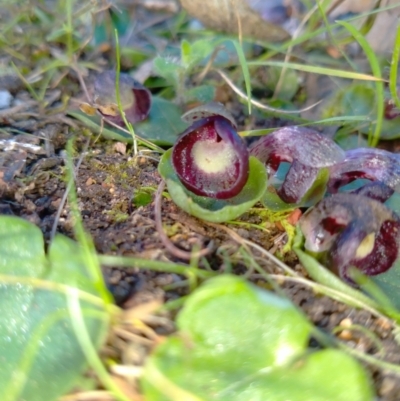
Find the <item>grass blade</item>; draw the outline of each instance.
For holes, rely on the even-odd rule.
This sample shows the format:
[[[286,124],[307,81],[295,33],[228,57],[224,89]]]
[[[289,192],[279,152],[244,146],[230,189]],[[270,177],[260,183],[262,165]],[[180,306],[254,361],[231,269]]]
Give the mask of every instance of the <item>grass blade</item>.
[[[255,61],[253,62],[248,62],[247,65],[270,66],[282,67],[291,68],[300,71],[319,74],[349,79],[368,81],[373,81],[382,83],[384,80],[382,77],[350,71],[340,70],[318,66],[314,66],[303,64],[287,62],[271,61]]]
[[[390,78],[389,85],[390,91],[392,98],[395,103],[396,107],[400,109],[400,100],[397,91],[397,76],[399,60],[400,52],[400,24],[397,28],[397,31],[394,45],[390,71]]]
[[[343,26],[352,34],[354,38],[359,44],[363,50],[368,59],[373,73],[376,80],[375,84],[376,86],[376,95],[377,113],[375,130],[373,134],[369,134],[368,142],[370,146],[374,147],[378,144],[383,121],[384,107],[384,89],[382,80],[382,76],[380,67],[379,62],[374,52],[369,44],[365,38],[354,26],[347,22],[343,21],[339,21],[338,24]]]
[[[251,88],[250,75],[246,58],[241,45],[238,41],[234,40],[232,40],[237,52],[239,60],[242,70],[245,82],[247,96],[248,98],[247,102],[248,106],[248,111],[250,115],[251,113]]]

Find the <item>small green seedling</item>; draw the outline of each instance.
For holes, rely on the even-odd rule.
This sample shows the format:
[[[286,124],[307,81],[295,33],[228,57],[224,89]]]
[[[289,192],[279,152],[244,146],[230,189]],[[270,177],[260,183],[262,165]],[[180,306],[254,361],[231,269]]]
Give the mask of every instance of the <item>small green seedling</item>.
[[[190,44],[186,39],[181,42],[180,56],[176,57],[166,56],[168,57],[157,56],[153,62],[153,66],[155,74],[165,79],[168,84],[174,87],[178,98],[183,102],[188,102],[196,100],[206,103],[214,98],[215,90],[211,85],[202,85],[192,88],[188,88],[185,81],[199,64],[201,62],[212,54],[216,47],[214,41],[207,39],[201,39]]]

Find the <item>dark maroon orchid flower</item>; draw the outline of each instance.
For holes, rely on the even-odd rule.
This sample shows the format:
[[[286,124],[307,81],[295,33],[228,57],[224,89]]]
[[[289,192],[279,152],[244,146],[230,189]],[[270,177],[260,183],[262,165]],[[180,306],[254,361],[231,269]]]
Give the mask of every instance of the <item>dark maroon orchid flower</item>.
[[[393,100],[389,100],[385,102],[384,111],[384,115],[385,119],[390,120],[394,119],[400,116],[400,111],[396,106]]]
[[[353,283],[348,273],[348,269],[353,266],[361,270],[366,275],[376,275],[385,272],[393,265],[399,254],[400,240],[400,219],[395,213],[380,202],[362,195],[345,193],[340,193],[324,199],[304,214],[300,221],[300,227],[306,239],[305,248],[309,251],[319,253],[328,252],[328,266],[341,277],[351,283]]]
[[[368,179],[372,181],[378,181],[398,192],[400,191],[400,155],[395,154],[381,149],[369,148],[359,148],[346,151],[345,160],[330,167],[330,178],[328,184],[328,191],[332,193],[336,193],[340,187],[349,183],[357,179]]]
[[[290,162],[291,166],[280,189],[277,191],[280,198],[287,203],[296,203],[300,201],[311,187],[317,176],[320,169],[341,162],[344,158],[344,151],[330,139],[311,129],[300,127],[285,127],[263,137],[251,145],[249,149],[250,155],[255,156],[266,164],[268,173],[270,177],[275,174],[281,162]]]
[[[133,124],[143,120],[148,116],[151,105],[151,95],[150,91],[126,73],[121,73],[119,79],[119,87],[121,103],[127,121]],[[97,76],[94,87],[94,105],[102,115],[119,126],[125,125],[122,117],[118,109],[116,94],[116,71],[105,71]]]
[[[378,181],[374,181],[367,184],[351,192],[352,193],[361,195],[378,201],[382,203],[386,201],[394,194],[394,190],[388,186]]]
[[[228,199],[238,194],[244,186],[247,180],[249,172],[249,156],[247,147],[236,131],[233,122],[233,118],[229,116],[226,110],[215,113],[222,105],[217,105],[215,109],[212,104],[199,107],[183,116],[186,121],[195,121],[189,128],[182,133],[173,147],[172,158],[172,163],[177,174],[183,185],[195,194],[218,199]]]

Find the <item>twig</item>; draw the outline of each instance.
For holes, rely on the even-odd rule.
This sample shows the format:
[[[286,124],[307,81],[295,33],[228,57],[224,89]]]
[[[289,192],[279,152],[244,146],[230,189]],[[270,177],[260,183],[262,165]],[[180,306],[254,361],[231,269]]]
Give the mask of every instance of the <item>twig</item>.
[[[32,106],[37,104],[38,102],[35,100],[31,100],[33,101],[28,101],[24,103],[17,105],[13,107],[2,110],[0,110],[0,117],[8,117],[13,115]]]
[[[156,193],[155,200],[154,208],[156,228],[159,235],[161,241],[167,250],[176,257],[180,259],[187,260],[196,259],[203,257],[207,255],[211,252],[213,245],[211,241],[208,247],[200,251],[192,252],[185,251],[180,249],[176,247],[168,237],[165,232],[162,225],[161,206],[162,198],[162,194],[165,187],[165,183],[163,179],[159,185]]]
[[[344,2],[344,0],[336,0],[336,1],[332,3],[326,13],[328,15],[334,11],[338,6]]]
[[[92,100],[90,96],[83,78],[78,66],[77,67],[76,60],[74,60],[74,62],[71,66],[71,67],[76,74],[78,78],[80,85],[84,93],[86,98],[90,105],[92,102]]]
[[[209,59],[204,68],[198,75],[194,80],[197,85],[200,85],[205,77],[212,67],[217,55],[222,48],[222,46],[217,46],[213,51]]]
[[[250,98],[250,103],[259,108],[265,110],[276,113],[287,114],[296,114],[304,112],[309,110],[316,106],[322,102],[321,100],[305,108],[291,111],[278,109],[265,105],[258,101]],[[225,81],[237,95],[246,100],[249,100],[248,96],[237,87],[223,71],[218,69],[214,71],[216,71]]]

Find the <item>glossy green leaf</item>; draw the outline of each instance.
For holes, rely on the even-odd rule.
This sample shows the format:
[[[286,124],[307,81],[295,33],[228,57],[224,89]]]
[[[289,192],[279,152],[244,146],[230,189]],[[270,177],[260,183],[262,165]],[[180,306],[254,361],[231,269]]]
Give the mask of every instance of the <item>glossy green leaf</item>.
[[[206,103],[210,102],[214,99],[215,95],[215,89],[213,86],[209,85],[200,85],[185,91],[185,100],[188,102],[195,101],[199,101],[202,103]]]
[[[354,84],[342,89],[333,97],[324,114],[325,117],[340,116],[346,115],[353,116],[365,115],[365,119],[361,122],[357,121],[354,122],[354,129],[366,135],[370,134],[376,127],[375,119],[376,113],[376,93],[375,89],[366,84]],[[391,120],[383,118],[379,138],[386,140],[390,140],[400,138],[400,130],[399,128],[400,116]],[[345,138],[341,138],[341,145],[345,143]],[[344,147],[349,148],[349,146]]]
[[[264,165],[254,157],[250,157],[250,171],[248,181],[240,193],[234,197],[226,200],[221,200],[205,197],[195,195],[184,187],[181,183],[172,165],[171,160],[172,149],[170,149],[163,155],[159,165],[159,172],[166,182],[170,196],[177,205],[189,214],[208,221],[215,222],[222,222],[232,220],[244,213],[256,203],[262,196],[266,188],[267,182],[267,178]]]
[[[93,39],[95,44],[98,45],[107,42],[108,38],[108,34],[107,27],[105,21],[100,21],[102,22],[97,22],[94,27]]]
[[[380,139],[385,140],[391,140],[400,138],[400,117],[395,117],[397,118],[391,119],[393,120],[383,119],[382,126],[382,130],[380,135]],[[368,133],[364,130],[362,132],[366,134]]]
[[[338,91],[334,96],[324,113],[325,117],[329,117],[341,115],[358,116],[363,115],[372,119],[372,112],[375,100],[375,92],[373,88],[364,84],[353,84]]]
[[[373,393],[369,379],[360,364],[341,351],[330,349],[313,352],[306,347],[313,327],[289,300],[255,287],[238,277],[225,275],[210,280],[189,297],[177,318],[178,334],[169,338],[157,348],[146,364],[142,384],[147,401],[181,400],[196,401],[241,401],[245,400],[292,401],[342,401],[348,399],[354,401],[369,401],[373,399]]]
[[[209,57],[216,47],[215,41],[208,39],[201,39],[190,43],[185,40],[182,41],[181,46],[181,53],[182,63],[185,67],[187,74],[196,66],[205,61],[206,58]]]
[[[117,31],[119,36],[121,36],[125,35],[130,28],[133,22],[131,19],[131,14],[128,10],[124,9],[114,10],[110,7],[109,12],[113,26]]]
[[[181,120],[182,111],[177,105],[167,100],[156,97],[152,97],[152,104],[148,119],[135,125],[134,127],[135,131],[138,135],[159,145],[173,145],[175,142],[178,135],[186,129],[188,125]]]
[[[87,272],[86,261],[80,248],[76,243],[62,236],[57,236],[50,247],[48,256],[45,255],[43,238],[40,229],[30,223],[16,217],[2,216],[0,222],[0,353],[2,362],[0,366],[0,386],[2,390],[2,400],[9,401],[25,400],[30,401],[50,401],[58,399],[75,385],[88,365],[73,329],[68,303],[68,293],[73,291],[78,297],[88,333],[96,349],[100,346],[105,338],[109,318],[105,304],[98,290],[99,283],[93,283]],[[104,283],[100,283],[105,290]]]
[[[268,187],[263,196],[261,200],[262,204],[268,209],[275,212],[289,211],[301,207],[309,207],[315,205],[318,201],[322,199],[326,191],[326,186],[329,179],[329,172],[327,168],[322,168],[319,172],[317,177],[312,186],[307,192],[304,196],[299,203],[289,204],[281,200],[277,193],[275,188],[271,186]]]
[[[151,141],[155,144],[169,146],[174,144],[177,137],[180,133],[186,129],[187,125],[181,119],[181,112],[180,108],[171,102],[153,95],[152,100],[152,104],[148,118],[141,122],[134,125],[134,129],[136,134],[143,138]],[[67,113],[82,122],[95,133],[100,133],[106,138],[130,143],[132,140],[132,136],[114,127],[106,125],[101,127],[100,116],[89,116],[79,111],[71,111]]]
[[[400,258],[398,258],[394,265],[387,271],[378,275],[369,277],[380,289],[391,303],[395,307],[400,311]],[[400,194],[396,192],[385,202],[386,207],[387,206],[398,214],[400,214]]]
[[[298,75],[295,70],[288,69],[283,72],[284,78],[281,83],[278,96],[280,100],[290,101],[298,91],[299,87],[299,79]],[[275,91],[277,84],[281,76],[282,72],[282,68],[275,67],[271,67],[266,71],[267,77],[266,87],[271,91]]]
[[[158,56],[153,60],[153,68],[155,75],[159,76],[163,78],[170,84],[176,86],[179,81],[179,74],[183,73],[184,69],[179,60],[174,58],[170,58]]]
[[[358,134],[347,135],[349,134],[342,135],[339,133],[334,137],[335,141],[342,149],[347,150],[354,149],[362,147],[368,147],[368,143],[366,138],[362,135]]]
[[[396,192],[394,192],[394,193],[385,203],[385,205],[391,209],[396,213],[399,215],[400,215],[400,193]]]

